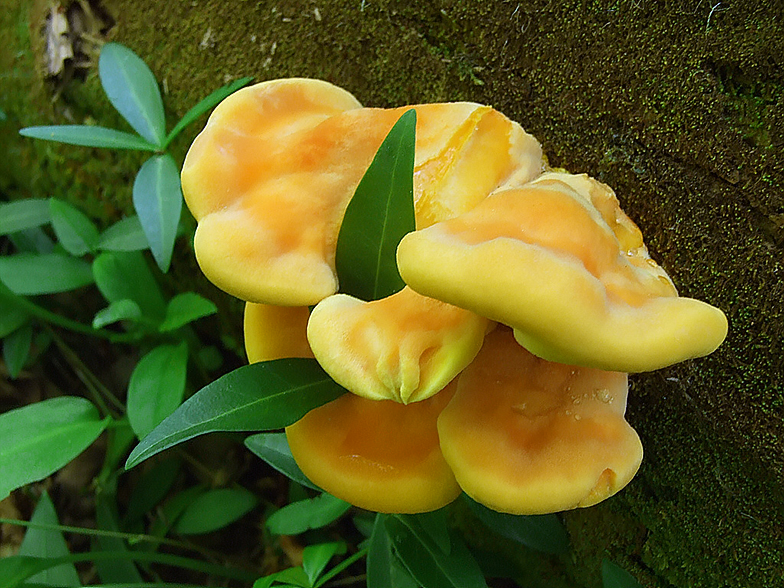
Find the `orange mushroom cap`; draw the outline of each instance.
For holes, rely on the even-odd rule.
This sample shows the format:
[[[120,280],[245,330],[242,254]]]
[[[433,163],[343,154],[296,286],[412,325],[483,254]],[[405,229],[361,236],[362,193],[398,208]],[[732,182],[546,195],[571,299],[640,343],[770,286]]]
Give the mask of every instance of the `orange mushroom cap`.
[[[405,403],[420,401],[437,393],[471,362],[481,347],[488,324],[487,320],[471,312],[418,294],[408,287],[379,301],[365,302],[344,294],[333,295],[323,300],[314,308],[307,326],[308,340],[314,355],[326,372],[343,387],[360,396],[377,400],[387,399]]]
[[[440,451],[436,422],[437,417],[453,395],[454,385],[429,399],[407,405],[387,400],[377,401],[348,394],[310,412],[302,419],[286,429],[287,439],[296,462],[309,479],[335,496],[362,508],[378,512],[409,513],[425,512],[438,509],[453,501],[461,492]]]
[[[399,272],[408,286],[425,295],[465,308],[514,328],[518,341],[533,353],[548,360],[616,371],[648,371],[713,352],[727,334],[727,319],[721,311],[701,301],[679,297],[667,274],[648,255],[639,230],[620,208],[612,189],[584,175],[549,172],[520,188],[497,191],[467,213],[404,236],[397,251]]]
[[[629,482],[636,472],[642,459],[642,447],[637,435],[624,419],[627,391],[627,374],[552,363],[534,356],[516,343],[510,330],[500,327],[488,336],[477,358],[459,377],[455,395],[438,419],[438,428],[443,455],[464,491],[475,500],[495,510],[515,514],[541,514],[592,505],[614,494]]]
[[[245,307],[244,320],[244,339],[246,354],[250,363],[293,357],[300,358],[310,358],[314,357],[308,343],[306,333],[307,325],[310,314],[308,307],[286,307],[247,302]]]
[[[198,222],[194,243],[197,259],[206,276],[222,289],[244,300],[290,306],[310,306],[337,291],[334,257],[338,232],[347,204],[388,131],[408,107],[387,110],[363,108],[349,93],[320,80],[291,79],[266,82],[238,91],[218,106],[188,152],[182,173],[182,186],[187,205]],[[508,181],[525,181],[538,175],[543,167],[540,144],[517,125],[489,107],[468,103],[417,105],[417,131],[414,186],[418,226],[425,226],[468,210],[497,187]]]

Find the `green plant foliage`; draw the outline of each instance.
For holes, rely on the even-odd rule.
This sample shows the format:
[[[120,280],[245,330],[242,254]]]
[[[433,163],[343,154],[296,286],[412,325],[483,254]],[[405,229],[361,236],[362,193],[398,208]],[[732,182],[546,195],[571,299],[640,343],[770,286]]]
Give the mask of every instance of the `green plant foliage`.
[[[565,530],[555,514],[520,516],[511,515],[494,511],[470,499],[467,495],[462,495],[465,501],[476,516],[492,530],[506,537],[543,553],[560,554],[568,551],[568,537]]]
[[[156,462],[145,471],[130,496],[124,519],[125,526],[141,520],[147,512],[152,510],[163,501],[172,487],[181,469],[181,461],[175,457]]]
[[[5,337],[17,329],[29,320],[29,315],[17,306],[13,304],[7,299],[0,297],[0,338]]]
[[[404,113],[391,130],[380,147],[370,166],[360,182],[343,218],[336,247],[336,265],[339,281],[340,291],[366,301],[381,299],[402,289],[405,285],[397,270],[396,253],[398,244],[405,234],[415,229],[415,220],[413,196],[413,176],[415,141],[416,113],[413,109]]]
[[[3,358],[10,377],[15,378],[18,376],[26,361],[29,355],[32,341],[32,327],[29,323],[21,326],[3,339]]]
[[[302,567],[308,579],[311,586],[316,586],[318,579],[321,575],[329,562],[335,555],[346,553],[346,544],[342,542],[330,542],[306,546],[303,551],[303,560]]]
[[[79,257],[95,251],[99,240],[99,232],[94,223],[83,213],[68,203],[52,198],[49,204],[52,227],[59,242],[67,252],[74,256]]]
[[[106,584],[119,584],[130,585],[143,582],[143,579],[136,565],[130,556],[128,545],[125,540],[119,537],[94,536],[91,545],[93,554],[112,553],[125,553],[126,557],[111,558],[106,560],[96,557],[95,565],[99,578]],[[118,520],[116,501],[116,497],[113,492],[99,492],[96,496],[96,522],[101,529],[116,532],[121,532]]]
[[[138,251],[146,249],[149,247],[138,216],[134,215],[119,221],[108,228],[99,237],[98,248],[104,251]]]
[[[166,303],[155,278],[143,255],[139,252],[106,252],[101,254],[93,261],[92,270],[96,285],[103,296],[110,303],[125,300],[131,300],[137,304],[141,310],[143,316],[157,322],[162,321],[165,315]]]
[[[145,436],[181,405],[184,394],[187,374],[188,348],[184,341],[177,345],[161,345],[148,352],[137,364],[131,376],[128,388],[127,413],[133,430],[140,439]]]
[[[236,488],[223,488],[207,491],[200,495],[186,507],[178,519],[174,527],[177,533],[185,535],[190,534],[202,534],[220,529],[234,522],[255,508],[258,503],[256,496],[246,489],[238,487]]]
[[[99,59],[99,74],[104,91],[112,104],[138,134],[159,148],[163,146],[165,135],[165,117],[163,105],[157,81],[147,65],[133,51],[122,45],[115,43],[108,43],[103,46]]]
[[[286,535],[296,535],[311,529],[321,528],[333,522],[342,516],[351,508],[350,504],[335,497],[325,492],[315,497],[298,501],[285,506],[271,515],[266,522],[267,529],[273,534]]]
[[[290,358],[253,364],[239,368],[204,387],[190,398],[140,442],[128,458],[126,467],[130,468],[157,453],[202,434],[220,431],[250,431],[279,429],[297,421],[309,411],[342,395],[345,391],[327,375],[314,359]]]
[[[64,466],[89,446],[108,425],[109,419],[101,419],[95,407],[86,399],[75,397],[57,397],[0,414],[0,471],[4,472],[0,479],[0,499],[5,498],[13,489],[48,476]]]
[[[91,284],[93,280],[90,264],[65,254],[55,253],[43,254],[19,253],[0,257],[0,279],[13,293],[26,296],[64,292]]]
[[[214,303],[204,298],[193,292],[185,292],[177,295],[168,302],[164,319],[158,329],[162,332],[166,332],[173,331],[189,323],[217,312],[217,308]]]
[[[135,301],[128,299],[120,299],[109,304],[109,306],[97,312],[93,320],[92,325],[94,329],[98,329],[110,324],[126,320],[134,321],[139,319],[142,315],[141,309]]]
[[[169,268],[182,208],[182,196],[178,166],[169,154],[153,156],[144,163],[137,174],[133,187],[133,203],[155,260],[161,270],[165,273]]]
[[[20,134],[27,137],[67,144],[90,147],[116,149],[158,151],[158,146],[137,135],[99,126],[75,125],[55,125],[53,126],[42,126],[28,127],[20,130]]]
[[[320,492],[323,491],[310,481],[301,470],[292,456],[285,433],[261,433],[245,438],[245,445],[248,449],[275,469],[301,485]]]
[[[483,588],[487,586],[480,568],[464,544],[454,536],[450,536],[449,551],[444,551],[443,546],[438,545],[432,538],[438,532],[427,528],[428,521],[416,515],[396,515],[385,517],[385,527],[390,538],[390,542],[397,556],[417,582],[426,587]]]
[[[641,584],[628,572],[618,565],[608,559],[602,560],[602,578],[603,588],[642,588]]]
[[[49,528],[40,528],[33,526],[26,531],[24,538],[17,555],[44,558],[55,558],[65,556],[70,553],[66,542],[61,531]],[[36,582],[46,585],[68,587],[77,587],[81,586],[75,566],[71,563],[65,563],[59,566],[48,569],[30,578],[28,582]],[[41,497],[30,520],[32,524],[50,527],[60,525],[54,505],[45,491]]]
[[[5,235],[44,225],[50,221],[49,208],[49,201],[45,199],[29,199],[13,202],[0,204],[0,235]]]
[[[366,563],[367,577],[367,588],[419,588],[419,584],[403,566],[395,555],[385,526],[387,515],[377,514],[374,523],[369,545]]]

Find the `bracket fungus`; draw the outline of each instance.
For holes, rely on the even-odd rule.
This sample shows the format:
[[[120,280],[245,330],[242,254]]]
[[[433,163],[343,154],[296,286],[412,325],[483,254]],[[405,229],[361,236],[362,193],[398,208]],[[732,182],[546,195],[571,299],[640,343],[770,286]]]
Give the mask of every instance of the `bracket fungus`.
[[[188,154],[182,173],[183,194],[198,223],[194,246],[203,271],[216,285],[248,302],[245,315],[245,347],[251,363],[287,357],[315,357],[326,373],[350,393],[312,410],[286,430],[292,453],[305,474],[327,491],[360,507],[385,512],[421,512],[442,507],[463,491],[496,511],[532,515],[591,505],[617,492],[634,476],[643,455],[639,438],[624,418],[628,372],[651,370],[712,352],[727,334],[724,313],[702,302],[680,297],[666,272],[650,259],[639,229],[623,212],[611,188],[587,176],[547,170],[537,141],[493,108],[471,103],[431,104],[389,109],[363,108],[351,94],[323,81],[294,79],[266,82],[238,91],[218,106]],[[400,241],[395,262],[406,287],[381,300],[363,301],[341,293],[334,259],[344,213],[357,187],[388,131],[409,107],[417,110],[413,187],[416,228]]]
[[[471,362],[481,347],[488,324],[488,320],[469,311],[418,294],[408,287],[397,293],[377,301],[365,302],[344,294],[333,295],[320,302],[313,311],[307,326],[308,341],[315,357],[334,380],[357,395],[376,400],[392,400],[406,404],[423,400],[437,393]]]
[[[364,108],[346,91],[318,80],[295,79],[270,81],[239,90],[217,106],[206,125],[189,150],[182,169],[182,187],[186,203],[198,223],[194,243],[197,259],[205,276],[227,292],[248,301],[290,306],[309,306],[338,291],[334,256],[342,216],[355,190],[387,133],[407,108],[387,109]],[[466,211],[504,182],[525,182],[537,176],[543,168],[540,144],[515,123],[489,107],[471,103],[415,105],[417,115],[414,189],[418,226],[425,226]]]
[[[727,335],[727,319],[721,311],[701,301],[680,297],[665,271],[650,258],[638,228],[621,209],[611,188],[585,175],[548,172],[522,187],[497,191],[468,212],[405,236],[398,247],[398,267],[405,282],[417,292],[473,311],[514,328],[519,343],[538,356],[553,361],[615,371],[636,372],[649,371],[713,352]]]

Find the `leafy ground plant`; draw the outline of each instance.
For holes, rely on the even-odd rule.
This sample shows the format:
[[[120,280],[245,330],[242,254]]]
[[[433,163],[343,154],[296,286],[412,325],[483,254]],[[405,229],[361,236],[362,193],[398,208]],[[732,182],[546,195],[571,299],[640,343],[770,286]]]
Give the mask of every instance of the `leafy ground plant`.
[[[99,66],[105,93],[137,134],[94,126],[32,127],[21,130],[27,136],[85,146],[145,150],[153,153],[137,174],[132,193],[137,214],[102,231],[78,209],[56,198],[0,204],[0,332],[5,366],[11,379],[54,354],[67,363],[83,386],[83,394],[60,394],[0,413],[0,500],[12,493],[29,497],[36,505],[30,520],[0,519],[28,529],[17,554],[0,560],[0,588],[23,586],[104,586],[143,587],[232,586],[313,588],[365,584],[371,588],[468,588],[488,586],[487,572],[451,522],[452,507],[416,516],[365,513],[315,486],[296,465],[282,429],[313,409],[346,393],[311,359],[285,359],[242,366],[215,379],[211,374],[221,368],[218,351],[200,338],[191,324],[216,312],[215,304],[194,292],[166,293],[159,285],[160,272],[168,270],[182,206],[177,164],[165,149],[182,129],[250,79],[246,78],[216,91],[194,107],[166,135],[163,105],[156,81],[146,65],[127,48],[109,42],[102,51]],[[346,290],[369,301],[383,297],[403,287],[393,256],[398,240],[414,227],[412,196],[415,113],[409,110],[389,134],[359,186],[347,212],[338,241],[338,272]],[[64,526],[42,480],[66,466],[100,437],[104,442],[102,463],[89,488],[96,528]],[[550,558],[568,554],[568,536],[556,515],[514,516],[496,513],[464,496],[457,506],[498,534]],[[282,493],[266,493],[253,475],[225,475],[223,469],[202,462],[191,441],[210,432],[211,443],[257,457],[288,479]],[[232,536],[220,533],[250,513],[260,524],[247,542],[261,535],[266,549],[286,553],[289,566],[258,556],[252,545],[238,562],[223,551]],[[119,392],[104,381],[79,354],[101,340],[113,357],[132,357],[136,363]],[[601,565],[604,588],[637,588],[635,578],[607,559]],[[87,323],[70,317],[89,313]]]

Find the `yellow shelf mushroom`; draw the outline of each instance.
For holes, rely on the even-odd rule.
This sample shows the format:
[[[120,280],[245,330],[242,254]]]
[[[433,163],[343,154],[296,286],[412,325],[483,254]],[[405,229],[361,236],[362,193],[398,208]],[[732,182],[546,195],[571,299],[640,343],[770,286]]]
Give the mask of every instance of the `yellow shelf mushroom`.
[[[194,243],[197,259],[207,278],[227,292],[247,301],[288,306],[309,306],[338,291],[334,257],[341,220],[348,203],[386,134],[407,108],[387,109],[364,108],[347,92],[323,81],[300,79],[270,81],[240,90],[219,104],[188,152],[182,171],[182,188],[187,205],[198,222]],[[422,227],[466,211],[503,183],[526,181],[540,174],[543,166],[540,144],[519,126],[489,107],[471,103],[417,105],[416,152],[414,186],[418,226]]]
[[[549,171],[522,187],[499,190],[466,213],[404,236],[398,248],[398,268],[405,282],[419,293],[462,307],[514,328],[517,341],[532,353],[552,361],[616,371],[637,372],[652,370],[713,352],[727,335],[727,321],[721,310],[694,299],[680,297],[668,276],[649,256],[638,227],[622,212],[611,188],[586,176]]]

